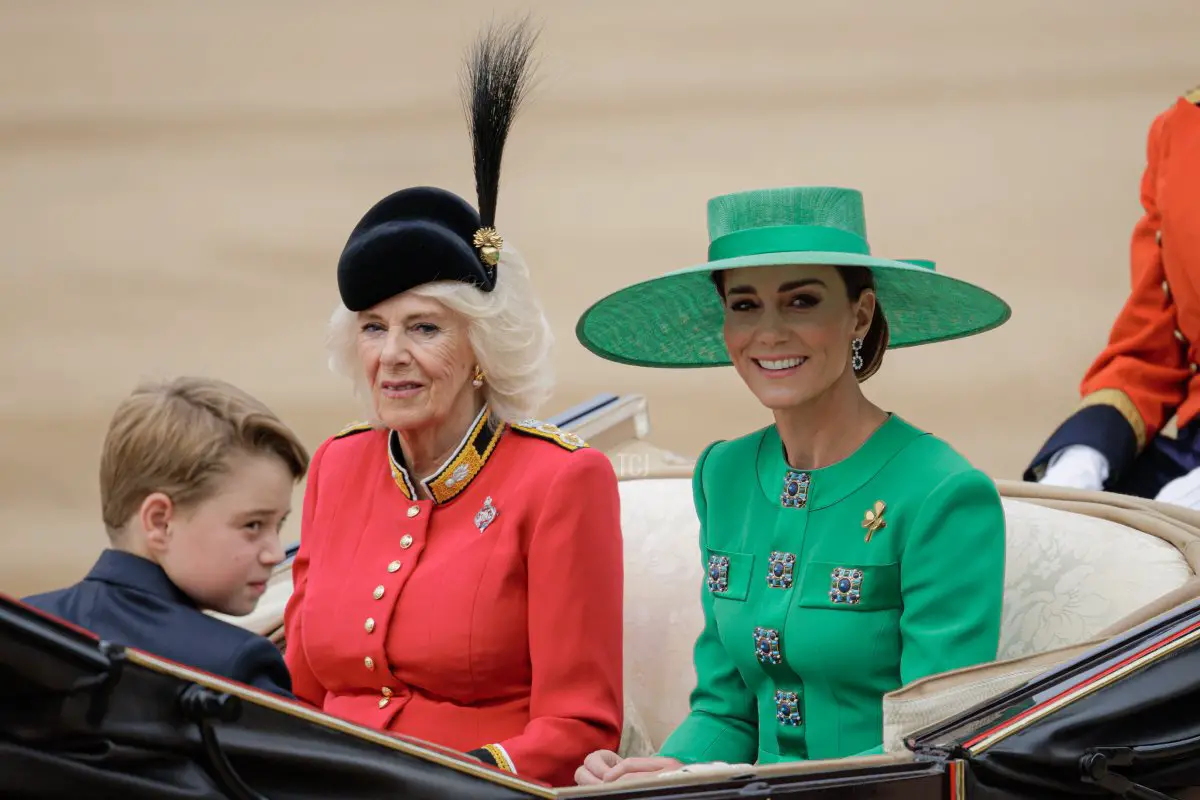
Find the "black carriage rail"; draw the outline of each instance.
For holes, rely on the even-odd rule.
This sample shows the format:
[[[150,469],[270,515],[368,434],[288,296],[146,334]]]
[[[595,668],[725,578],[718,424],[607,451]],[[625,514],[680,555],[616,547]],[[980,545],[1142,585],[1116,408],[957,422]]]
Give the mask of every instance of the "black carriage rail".
[[[554,791],[461,759],[458,754],[364,729],[243,686],[94,638],[0,595],[0,778],[11,797],[58,797],[65,783],[85,796],[159,797],[312,798],[350,794],[357,797],[480,798],[545,798],[583,794]],[[1005,695],[948,721],[929,734],[909,740],[915,756],[908,763],[777,765],[705,782],[614,785],[601,794],[610,798],[835,797],[841,799],[911,800],[915,798],[991,800],[1088,796],[1175,797],[1174,786],[1200,786],[1200,719],[1183,699],[1200,700],[1200,650],[1183,639],[1200,630],[1200,601],[1170,612]],[[970,744],[1049,697],[1082,685],[1107,670],[1121,669],[1140,654],[1155,661],[1081,701],[1062,708],[984,750]],[[146,764],[154,766],[161,782],[150,795],[128,789],[131,781],[147,781]],[[1148,697],[1168,712],[1141,713]],[[1047,736],[1054,737],[1056,754],[1047,758]]]
[[[103,642],[0,594],[0,716],[0,781],[4,798],[121,797],[125,800],[272,800],[341,797],[431,800],[549,798],[582,793],[555,790],[462,758],[461,754],[364,728],[238,684],[129,648]],[[926,761],[872,766],[830,765],[812,774],[745,774],[692,784],[650,783],[615,785],[593,796],[722,800],[789,797],[894,800],[948,800],[943,764]]]
[[[0,785],[9,797],[115,796],[128,800],[156,798],[314,799],[329,796],[443,798],[544,798],[591,795],[612,798],[710,798],[789,797],[891,800],[1020,800],[1113,796],[1175,800],[1183,788],[1200,788],[1200,629],[1200,600],[1185,603],[1009,691],[906,738],[910,759],[853,764],[833,762],[763,767],[690,783],[612,785],[598,793],[549,789],[462,759],[458,754],[365,729],[242,686],[92,637],[0,594]],[[605,394],[551,419],[560,427],[577,425],[619,400]]]
[[[906,745],[917,753],[925,750],[952,753],[957,757],[970,756],[969,743],[978,736],[976,728],[997,726],[1027,709],[1030,704],[1037,705],[1112,668],[1133,653],[1184,631],[1200,622],[1200,598],[1186,603],[1115,636],[1101,645],[1064,662],[1026,683],[995,696],[968,710],[954,719],[935,723],[906,737]]]

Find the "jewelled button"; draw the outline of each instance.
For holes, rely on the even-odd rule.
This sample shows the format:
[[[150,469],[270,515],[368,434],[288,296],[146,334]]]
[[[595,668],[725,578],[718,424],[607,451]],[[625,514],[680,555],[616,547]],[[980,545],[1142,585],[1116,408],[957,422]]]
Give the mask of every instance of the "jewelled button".
[[[728,574],[730,562],[729,558],[725,556],[714,555],[710,557],[708,564],[707,585],[710,592],[724,592],[728,590]]]
[[[781,503],[785,508],[804,508],[807,502],[810,482],[810,474],[789,469],[784,478],[784,487],[780,497]]]
[[[367,670],[372,671],[374,670],[375,666],[373,659],[369,656],[364,658],[364,665]]]
[[[777,630],[760,627],[755,627],[754,632],[754,640],[756,656],[760,663],[767,664],[779,664],[782,660],[780,648],[780,638]]]
[[[375,628],[375,619],[368,617],[364,624],[364,628],[367,633],[372,633]]]
[[[785,589],[790,588],[793,582],[793,572],[796,558],[794,554],[775,551],[769,555],[767,582],[769,587]]]
[[[385,591],[385,587],[382,585],[378,585],[373,592],[373,596],[376,600],[381,599],[384,595]]]
[[[859,569],[839,568],[834,569],[831,575],[831,588],[829,594],[831,601],[836,604],[858,604],[861,599],[861,591],[863,579],[863,572]]]
[[[400,546],[404,549],[408,549],[413,543],[413,536],[406,534],[401,537],[400,542]]]
[[[378,702],[378,707],[381,709],[385,708],[390,702],[390,698],[386,697],[381,697]]]
[[[409,518],[413,518],[417,516],[420,512],[419,506],[414,505],[409,507],[407,511],[407,515]]]
[[[386,570],[390,573],[394,573],[398,571],[401,567],[401,561],[395,560],[390,562]]]
[[[777,720],[782,726],[795,727],[801,725],[801,718],[798,693],[785,691],[775,691],[775,698],[777,713]]]

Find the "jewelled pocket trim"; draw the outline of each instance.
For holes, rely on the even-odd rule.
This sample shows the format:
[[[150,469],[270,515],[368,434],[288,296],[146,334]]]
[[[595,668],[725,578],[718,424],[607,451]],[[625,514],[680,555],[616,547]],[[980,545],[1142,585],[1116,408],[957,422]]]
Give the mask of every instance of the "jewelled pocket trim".
[[[705,548],[704,575],[704,587],[713,598],[718,598],[724,601],[745,601],[748,595],[752,578],[757,578],[755,567],[755,554],[741,553]]]
[[[798,605],[803,608],[822,609],[845,612],[867,612],[902,608],[899,564],[868,564],[849,562],[814,561],[799,566],[796,584],[799,594]]]
[[[728,589],[729,569],[730,561],[727,556],[713,555],[709,557],[707,573],[707,586],[709,591],[715,593],[725,593]]]
[[[864,572],[860,569],[844,568],[840,567],[834,569],[831,574],[831,583],[829,594],[831,602],[838,604],[846,603],[852,605],[856,605],[860,602]]]

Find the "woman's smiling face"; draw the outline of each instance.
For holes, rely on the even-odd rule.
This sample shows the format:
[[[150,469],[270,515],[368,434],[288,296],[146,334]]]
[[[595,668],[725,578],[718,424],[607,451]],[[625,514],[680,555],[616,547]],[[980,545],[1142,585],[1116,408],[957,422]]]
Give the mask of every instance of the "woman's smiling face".
[[[776,410],[802,405],[827,392],[838,380],[856,380],[851,366],[852,341],[867,334],[876,303],[874,291],[866,290],[854,301],[849,298],[845,281],[836,267],[824,265],[786,265],[729,270],[716,277],[724,298],[724,337],[731,359],[741,378],[764,406]]]

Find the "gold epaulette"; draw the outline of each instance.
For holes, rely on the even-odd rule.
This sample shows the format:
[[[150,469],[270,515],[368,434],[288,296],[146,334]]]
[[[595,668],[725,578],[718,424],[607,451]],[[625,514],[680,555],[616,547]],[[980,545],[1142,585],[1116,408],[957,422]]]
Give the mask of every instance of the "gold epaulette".
[[[526,419],[516,423],[511,423],[510,427],[517,432],[550,441],[569,451],[590,447],[585,440],[573,433],[565,431],[550,423],[534,419]]]
[[[363,421],[357,421],[346,426],[339,431],[333,438],[338,439],[351,435],[371,430],[373,426],[371,423]]]
[[[1198,86],[1185,93],[1184,97],[1188,102],[1200,104],[1200,86]]]

